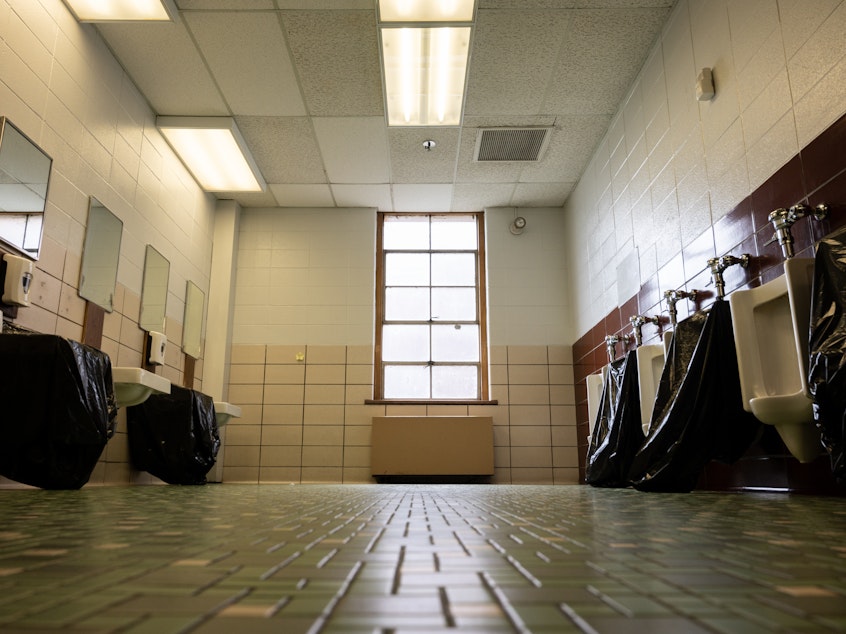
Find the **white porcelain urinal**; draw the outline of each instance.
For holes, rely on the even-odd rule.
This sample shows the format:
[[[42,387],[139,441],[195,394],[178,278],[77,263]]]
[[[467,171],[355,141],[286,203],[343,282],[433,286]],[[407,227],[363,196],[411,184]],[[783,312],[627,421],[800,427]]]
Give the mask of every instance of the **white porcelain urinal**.
[[[587,395],[589,422],[589,432],[588,441],[592,436],[593,432],[600,407],[604,382],[607,372],[607,366],[596,373],[587,376],[586,382],[587,384]]]
[[[659,384],[665,361],[665,351],[663,343],[656,345],[644,345],[637,348],[636,355],[638,374],[642,427],[644,435],[648,434],[652,413]]]
[[[812,404],[807,385],[807,365],[811,296],[814,268],[814,259],[787,259],[785,263],[785,275],[756,288],[733,292],[729,297],[744,409],[750,412],[763,423],[775,425],[787,448],[800,462],[810,462],[822,451],[820,434],[813,421]]]

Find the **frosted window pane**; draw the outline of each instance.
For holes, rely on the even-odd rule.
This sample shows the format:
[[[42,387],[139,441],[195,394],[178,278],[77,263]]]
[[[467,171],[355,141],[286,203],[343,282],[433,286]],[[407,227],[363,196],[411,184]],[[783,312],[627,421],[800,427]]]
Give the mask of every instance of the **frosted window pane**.
[[[425,399],[430,398],[430,371],[429,366],[395,366],[387,365],[384,369],[384,397],[390,399]]]
[[[432,327],[432,361],[454,361],[475,362],[479,361],[479,329],[477,325],[438,325]]]
[[[429,288],[399,288],[393,287],[386,289],[385,306],[385,320],[390,321],[428,321],[431,315],[430,310],[429,297],[430,293]]]
[[[473,399],[478,398],[478,372],[476,366],[434,366],[432,370],[432,398],[453,399]]]
[[[475,250],[477,246],[477,228],[475,218],[446,216],[433,218],[431,227],[432,239],[432,250]]]
[[[385,325],[382,331],[383,335],[382,346],[382,360],[387,361],[429,361],[429,325]]]
[[[432,288],[432,308],[431,313],[433,319],[443,321],[476,321],[476,288]]]
[[[475,286],[476,280],[476,254],[468,253],[466,254],[432,254],[432,286]]]
[[[401,217],[399,218],[386,218],[383,227],[383,247],[388,250],[429,249],[429,225],[428,218],[412,217]]]
[[[429,254],[418,254],[390,253],[386,254],[385,281],[385,286],[429,286]]]

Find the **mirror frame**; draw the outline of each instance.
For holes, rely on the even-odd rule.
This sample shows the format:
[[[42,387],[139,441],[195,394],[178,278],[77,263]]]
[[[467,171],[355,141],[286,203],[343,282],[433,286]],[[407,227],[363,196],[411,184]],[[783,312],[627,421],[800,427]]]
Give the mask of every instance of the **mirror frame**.
[[[89,199],[89,210],[81,262],[78,294],[82,298],[99,306],[110,313],[114,310],[113,304],[122,243],[123,221],[92,195]],[[110,229],[115,230],[119,227],[118,241],[104,244],[102,239],[109,236],[101,233],[95,234],[95,210],[103,210],[102,218],[116,221]],[[91,278],[94,271],[104,271],[92,283]],[[89,271],[94,264],[100,265]],[[103,289],[100,294],[96,289]],[[106,297],[106,289],[108,289],[108,297]]]
[[[167,312],[167,301],[169,289],[169,283],[170,261],[150,244],[146,245],[141,297],[139,321],[139,326],[142,330],[164,332]],[[164,284],[158,283],[154,285],[153,272],[154,260],[159,258],[162,263],[161,267],[164,271]],[[154,316],[156,320],[155,327],[151,322],[149,314],[153,305],[161,307],[160,320],[157,312]],[[163,288],[163,297],[150,297],[154,290],[159,291]],[[151,300],[156,303],[151,304]]]
[[[183,323],[182,349],[185,354],[195,359],[200,358],[202,351],[202,333],[204,317],[205,294],[198,285],[189,280],[186,283],[186,293]]]

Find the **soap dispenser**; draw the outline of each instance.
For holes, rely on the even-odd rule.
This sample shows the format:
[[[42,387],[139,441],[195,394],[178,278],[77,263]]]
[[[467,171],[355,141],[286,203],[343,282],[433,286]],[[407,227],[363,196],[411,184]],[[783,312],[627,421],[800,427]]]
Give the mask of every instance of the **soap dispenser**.
[[[6,304],[25,307],[30,305],[29,298],[29,292],[33,276],[32,271],[32,261],[22,257],[7,253],[3,255],[6,269],[2,302]]]

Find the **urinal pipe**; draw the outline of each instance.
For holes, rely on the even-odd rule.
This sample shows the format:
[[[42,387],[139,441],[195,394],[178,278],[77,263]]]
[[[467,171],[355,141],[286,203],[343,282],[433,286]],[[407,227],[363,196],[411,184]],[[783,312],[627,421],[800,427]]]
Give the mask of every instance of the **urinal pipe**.
[[[676,329],[678,312],[676,305],[681,299],[688,299],[692,301],[696,301],[697,295],[700,291],[693,289],[690,291],[679,290],[669,290],[664,292],[664,298],[668,305],[668,310],[670,318],[670,322],[672,329]]]
[[[768,216],[768,221],[772,223],[775,232],[771,239],[765,243],[765,246],[777,241],[781,248],[784,258],[788,259],[794,256],[794,251],[793,247],[794,241],[791,231],[791,227],[797,220],[810,214],[818,221],[826,219],[829,209],[828,205],[823,203],[818,205],[812,209],[802,203],[788,208],[779,208],[772,211]]]
[[[609,361],[610,363],[615,361],[617,357],[616,352],[616,345],[621,342],[625,344],[632,342],[633,337],[630,335],[606,335],[605,340]]]
[[[651,323],[657,326],[660,324],[660,318],[657,316],[650,317],[643,315],[634,315],[629,318],[630,323],[632,326],[636,347],[640,347],[642,344],[642,327],[647,323]]]
[[[728,268],[736,264],[740,264],[742,268],[747,268],[751,257],[749,254],[744,254],[739,257],[731,255],[725,255],[720,258],[710,258],[707,263],[711,271],[712,279],[716,287],[718,298],[725,298],[725,282],[722,274]]]

